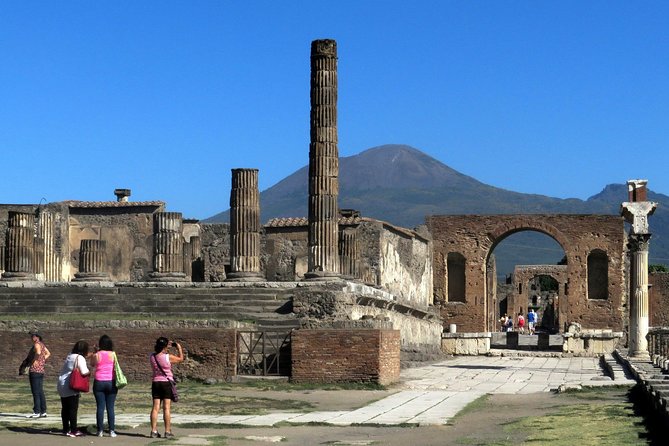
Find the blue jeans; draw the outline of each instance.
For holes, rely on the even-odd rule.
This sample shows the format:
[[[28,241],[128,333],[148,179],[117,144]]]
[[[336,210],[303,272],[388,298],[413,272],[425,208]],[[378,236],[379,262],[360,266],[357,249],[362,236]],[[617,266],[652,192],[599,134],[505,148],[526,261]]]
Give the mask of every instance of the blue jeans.
[[[32,394],[33,398],[33,413],[39,414],[46,413],[47,409],[46,404],[46,400],[43,388],[44,373],[29,372],[29,380]]]
[[[96,420],[98,433],[104,430],[104,412],[106,407],[107,412],[109,427],[110,430],[115,430],[115,419],[114,406],[118,390],[112,381],[101,381],[95,380],[93,386],[93,392],[95,397],[97,409],[96,412]]]

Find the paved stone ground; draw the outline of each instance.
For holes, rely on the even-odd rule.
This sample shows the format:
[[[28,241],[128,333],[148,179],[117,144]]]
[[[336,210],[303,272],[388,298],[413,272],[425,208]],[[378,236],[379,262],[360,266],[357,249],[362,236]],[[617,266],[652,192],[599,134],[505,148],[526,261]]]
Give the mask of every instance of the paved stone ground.
[[[254,426],[273,426],[279,423],[303,424],[312,422],[323,423],[335,426],[366,425],[396,425],[407,423],[422,425],[443,425],[469,403],[485,394],[526,394],[552,391],[561,386],[572,387],[584,386],[633,385],[637,382],[622,376],[613,380],[605,375],[597,358],[533,356],[504,356],[488,357],[477,356],[473,357],[460,357],[420,367],[403,370],[401,376],[400,391],[381,400],[355,410],[310,412],[306,413],[284,412],[261,415],[233,415],[217,416],[172,414],[172,424],[191,423]],[[44,419],[26,419],[23,414],[0,413],[0,421],[18,425],[36,426],[53,423],[59,419],[53,415]],[[137,414],[117,414],[116,421],[119,425],[136,426],[147,423],[147,413]],[[94,414],[80,414],[79,421],[80,425],[95,424]]]

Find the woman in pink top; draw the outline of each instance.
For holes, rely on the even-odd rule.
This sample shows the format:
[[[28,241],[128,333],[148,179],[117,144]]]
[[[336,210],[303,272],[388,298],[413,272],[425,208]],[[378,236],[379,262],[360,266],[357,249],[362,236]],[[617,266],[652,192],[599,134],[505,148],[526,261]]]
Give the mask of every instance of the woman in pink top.
[[[96,412],[97,436],[102,438],[104,425],[104,413],[106,407],[108,420],[110,437],[116,437],[115,428],[115,415],[114,406],[118,390],[115,384],[114,377],[114,367],[115,355],[113,349],[113,343],[111,339],[108,335],[102,335],[99,340],[97,351],[91,361],[91,365],[95,367],[95,371],[93,389],[97,408]]]
[[[163,417],[165,428],[164,438],[173,438],[174,436],[171,431],[171,403],[174,398],[171,383],[173,381],[172,364],[178,363],[183,361],[183,351],[181,345],[176,342],[170,342],[166,337],[161,337],[157,339],[154,349],[154,353],[150,357],[150,362],[152,369],[152,389],[153,407],[150,415],[151,425],[150,438],[159,438],[160,435],[157,430],[157,419],[162,401],[163,411]],[[170,344],[178,350],[178,355],[170,354],[168,351]]]

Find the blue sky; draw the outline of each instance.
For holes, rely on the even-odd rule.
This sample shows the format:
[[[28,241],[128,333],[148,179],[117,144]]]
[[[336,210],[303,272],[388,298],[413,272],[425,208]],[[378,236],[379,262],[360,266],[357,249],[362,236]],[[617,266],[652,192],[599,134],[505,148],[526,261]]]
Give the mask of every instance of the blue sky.
[[[3,170],[1,203],[31,203],[67,200],[114,200],[113,188],[132,188],[132,201],[162,200],[188,218],[206,218],[228,207],[231,168],[252,167],[260,169],[260,188],[264,190],[308,163],[309,127],[309,52],[312,39],[336,38],[339,52],[339,156],[349,156],[381,144],[407,144],[482,182],[514,191],[584,199],[599,192],[606,184],[646,177],[652,190],[669,194],[669,2],[571,1],[549,2],[523,1],[330,1],[279,1],[141,1],[86,2],[8,1],[0,3],[0,142]]]

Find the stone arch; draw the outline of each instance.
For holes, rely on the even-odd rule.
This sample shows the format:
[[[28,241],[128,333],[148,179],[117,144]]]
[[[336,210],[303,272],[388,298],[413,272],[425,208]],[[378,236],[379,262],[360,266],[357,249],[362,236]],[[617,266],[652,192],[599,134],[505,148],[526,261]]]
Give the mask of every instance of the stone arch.
[[[432,236],[434,253],[433,276],[434,303],[439,306],[444,325],[456,324],[460,332],[477,332],[494,330],[496,326],[494,303],[489,300],[489,290],[495,291],[496,280],[492,280],[491,273],[496,267],[492,251],[506,236],[523,231],[536,231],[552,238],[563,248],[567,261],[565,282],[563,288],[565,296],[558,309],[561,331],[573,321],[588,329],[612,329],[616,331],[623,331],[627,318],[624,311],[628,299],[627,280],[625,265],[626,241],[623,218],[619,216],[607,215],[532,214],[528,215],[448,215],[428,217],[426,223]],[[600,249],[608,254],[608,299],[587,299],[587,257],[593,249]],[[448,302],[447,287],[447,256],[448,252],[459,252],[465,254],[465,302]]]

